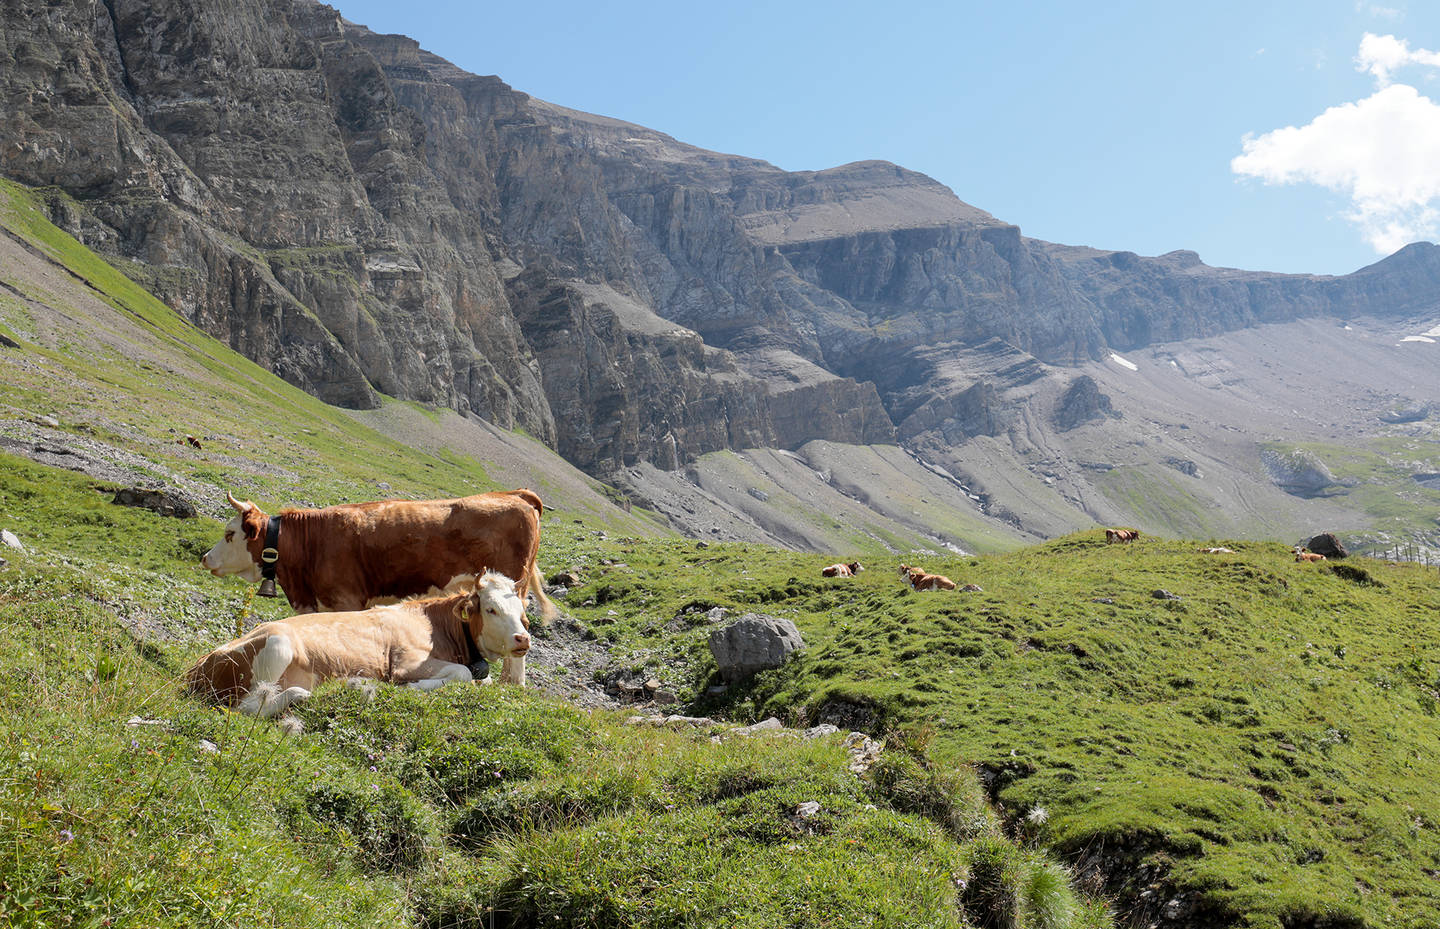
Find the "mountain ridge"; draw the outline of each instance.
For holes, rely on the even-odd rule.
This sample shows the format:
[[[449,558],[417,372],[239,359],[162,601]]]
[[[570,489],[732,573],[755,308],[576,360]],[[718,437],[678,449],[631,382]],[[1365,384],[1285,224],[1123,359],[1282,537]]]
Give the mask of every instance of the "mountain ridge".
[[[1210,267],[1183,249],[1155,257],[1033,240],[925,175],[879,160],[790,173],[758,159],[706,151],[645,127],[540,101],[495,77],[470,74],[404,36],[376,34],[313,0],[115,0],[100,7],[66,4],[39,18],[23,0],[5,0],[0,42],[17,65],[0,76],[0,174],[32,187],[56,187],[51,219],[87,244],[114,258],[183,317],[327,403],[373,409],[385,395],[475,414],[503,428],[521,428],[602,479],[645,462],[673,472],[721,450],[903,442],[962,463],[978,436],[1000,437],[1018,421],[1048,431],[1050,417],[1022,408],[1036,393],[1013,378],[1022,369],[1063,389],[1081,369],[1119,353],[1313,317],[1395,319],[1432,313],[1440,302],[1440,248],[1419,245],[1347,276],[1286,275]],[[997,369],[988,364],[1000,345],[1018,354]]]

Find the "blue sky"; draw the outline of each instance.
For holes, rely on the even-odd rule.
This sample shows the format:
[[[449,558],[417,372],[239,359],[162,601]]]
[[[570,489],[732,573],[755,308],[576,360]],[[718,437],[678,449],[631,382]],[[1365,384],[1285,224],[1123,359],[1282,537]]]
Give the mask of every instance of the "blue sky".
[[[925,173],[948,185],[959,197],[1041,239],[1154,254],[1193,248],[1210,265],[1340,275],[1371,263],[1410,239],[1440,239],[1440,106],[1440,53],[1440,6],[1432,0],[1166,3],[967,2],[733,1],[722,4],[545,1],[506,5],[441,0],[338,0],[342,14],[377,31],[410,34],[426,48],[477,74],[497,74],[515,88],[560,105],[632,121],[709,149],[761,158],[789,170],[819,169],[864,159],[885,159]]]

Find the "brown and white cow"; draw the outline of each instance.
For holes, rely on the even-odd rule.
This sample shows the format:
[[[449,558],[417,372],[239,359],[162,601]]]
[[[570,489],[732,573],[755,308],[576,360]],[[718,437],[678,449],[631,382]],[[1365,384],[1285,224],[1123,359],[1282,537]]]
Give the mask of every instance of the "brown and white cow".
[[[900,568],[900,574],[910,585],[915,590],[956,590],[956,583],[947,577],[940,575],[927,573],[923,569],[902,564]]]
[[[865,569],[858,561],[850,563],[839,563],[824,567],[821,572],[823,577],[849,577],[854,576]]]
[[[1115,529],[1106,528],[1105,532],[1107,543],[1113,543],[1117,542],[1126,543],[1132,542],[1139,538],[1140,534],[1138,530],[1125,528]]]
[[[204,656],[186,674],[187,690],[262,717],[274,717],[298,700],[307,699],[318,684],[329,679],[362,678],[386,681],[430,690],[452,681],[472,681],[470,666],[480,660],[503,659],[502,682],[525,685],[524,657],[531,644],[524,606],[512,580],[496,572],[487,572],[469,592],[442,597],[411,600],[361,611],[301,614],[261,625]]]
[[[1327,560],[1325,555],[1307,551],[1298,547],[1293,550],[1296,562],[1304,562],[1313,563]]]
[[[223,538],[202,557],[201,565],[217,576],[234,574],[258,583],[271,519],[277,520],[275,576],[295,612],[354,611],[447,587],[456,577],[492,570],[511,578],[521,599],[532,593],[547,618],[555,614],[536,565],[543,505],[537,494],[523,489],[451,499],[423,501],[396,500],[340,505],[317,509],[286,509],[271,518],[252,503],[226,495],[236,514],[226,525]]]

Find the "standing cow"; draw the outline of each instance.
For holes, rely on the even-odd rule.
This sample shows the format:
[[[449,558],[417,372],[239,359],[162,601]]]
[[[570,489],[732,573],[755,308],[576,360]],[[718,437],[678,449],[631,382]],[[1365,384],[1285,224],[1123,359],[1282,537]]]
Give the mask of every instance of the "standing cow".
[[[543,502],[531,490],[523,489],[442,500],[422,501],[395,500],[332,506],[320,509],[287,509],[270,517],[249,501],[240,502],[227,492],[227,499],[237,513],[226,525],[223,538],[203,556],[200,564],[217,576],[236,574],[250,581],[260,581],[267,563],[296,613],[356,610],[446,588],[455,578],[492,570],[512,579],[522,601],[531,592],[548,619],[556,610],[543,591],[543,580],[536,566]]]

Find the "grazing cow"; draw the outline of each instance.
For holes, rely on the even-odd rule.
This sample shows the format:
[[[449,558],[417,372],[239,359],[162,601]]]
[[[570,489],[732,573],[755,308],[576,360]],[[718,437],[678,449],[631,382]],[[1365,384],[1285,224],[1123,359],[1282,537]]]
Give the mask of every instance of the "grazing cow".
[[[294,702],[308,698],[314,687],[324,680],[355,677],[389,681],[429,690],[448,682],[473,680],[470,666],[480,659],[504,659],[503,681],[524,686],[524,657],[530,646],[524,606],[512,580],[496,572],[487,572],[469,592],[442,597],[411,600],[361,611],[298,615],[261,625],[204,656],[186,673],[186,689],[261,717],[276,716]]]
[[[1140,534],[1138,530],[1124,528],[1116,529],[1111,529],[1107,528],[1105,532],[1107,543],[1113,543],[1117,542],[1126,543],[1132,542],[1139,538]]]
[[[184,441],[193,448],[198,450],[202,449],[202,444],[199,439],[192,435],[186,434],[184,437]]]
[[[426,593],[432,588],[443,590],[458,576],[492,570],[511,578],[522,601],[532,592],[547,618],[556,610],[543,591],[543,580],[536,566],[543,503],[535,493],[525,489],[434,501],[395,500],[333,506],[321,509],[288,509],[271,518],[250,502],[240,502],[227,492],[227,499],[237,513],[226,525],[223,539],[202,557],[201,565],[217,576],[237,574],[252,582],[261,580],[263,561],[273,560],[273,574],[296,612],[353,611]]]
[[[840,563],[831,565],[822,569],[822,576],[827,577],[850,577],[855,575],[864,570],[863,566],[858,562],[851,563]]]
[[[1313,563],[1327,560],[1325,555],[1306,551],[1298,547],[1293,550],[1296,562],[1306,562]]]
[[[900,569],[901,575],[910,585],[915,590],[952,590],[957,588],[955,582],[944,576],[927,573],[922,569],[901,564]]]

